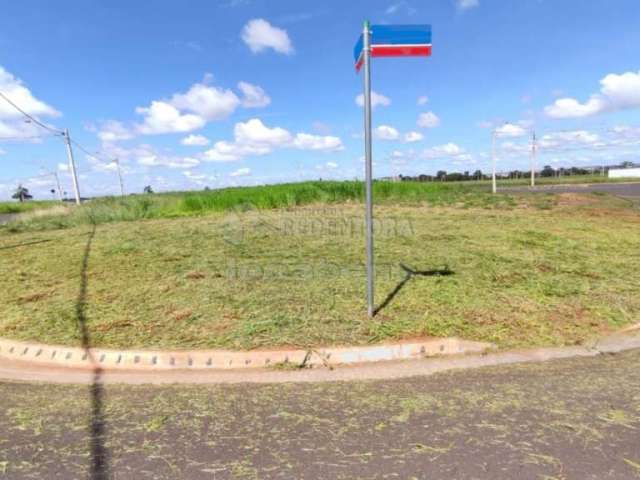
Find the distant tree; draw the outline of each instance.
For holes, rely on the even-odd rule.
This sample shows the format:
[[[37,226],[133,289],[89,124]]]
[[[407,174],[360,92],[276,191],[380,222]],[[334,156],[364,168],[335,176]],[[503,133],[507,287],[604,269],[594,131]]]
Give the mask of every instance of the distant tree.
[[[623,161],[620,166],[623,168],[630,168],[634,167],[634,163],[630,161]]]
[[[446,176],[447,176],[447,172],[443,170],[439,170],[436,175],[436,178],[439,180],[445,180]]]
[[[24,202],[26,200],[32,199],[33,197],[34,196],[30,195],[28,189],[24,187],[21,185],[19,185],[16,190],[14,194],[12,196],[13,199],[18,199],[20,202]]]
[[[483,178],[483,176],[482,171],[478,169],[473,174],[473,178],[479,180]]]
[[[144,187],[143,192],[143,193],[148,194],[153,194],[154,192],[151,186],[149,185],[148,185]]]
[[[541,174],[542,177],[552,177],[555,175],[555,171],[552,166],[547,165],[542,169]]]
[[[204,189],[204,191],[209,191],[211,190],[209,186],[205,186]]]

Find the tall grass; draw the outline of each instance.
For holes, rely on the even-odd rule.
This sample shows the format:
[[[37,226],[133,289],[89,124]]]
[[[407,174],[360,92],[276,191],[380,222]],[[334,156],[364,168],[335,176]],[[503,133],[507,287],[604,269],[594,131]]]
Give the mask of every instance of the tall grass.
[[[312,204],[332,204],[364,201],[365,193],[364,183],[356,181],[314,181],[306,182],[252,187],[239,187],[197,192],[177,192],[121,197],[108,197],[91,200],[79,207],[70,206],[65,214],[44,215],[22,218],[6,226],[10,231],[39,230],[66,228],[81,224],[102,223],[157,218],[168,218],[197,215],[241,209],[283,209]],[[460,202],[470,205],[488,205],[499,201],[489,195],[487,185],[476,182],[456,183],[374,182],[374,197],[376,202],[407,202],[412,203],[427,202],[431,204],[450,204]]]

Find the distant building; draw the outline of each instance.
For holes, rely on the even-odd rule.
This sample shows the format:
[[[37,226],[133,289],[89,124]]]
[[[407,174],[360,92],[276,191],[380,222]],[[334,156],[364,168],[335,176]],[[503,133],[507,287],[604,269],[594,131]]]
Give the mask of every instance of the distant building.
[[[640,178],[640,168],[617,168],[613,169],[609,169],[608,174],[609,178]]]

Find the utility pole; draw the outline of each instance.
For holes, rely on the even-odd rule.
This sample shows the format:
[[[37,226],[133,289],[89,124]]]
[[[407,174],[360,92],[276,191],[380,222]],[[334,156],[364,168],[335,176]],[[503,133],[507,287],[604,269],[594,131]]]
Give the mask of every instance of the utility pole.
[[[532,132],[531,159],[531,187],[535,187],[535,165],[537,145],[536,142],[536,134],[534,129]]]
[[[63,196],[60,182],[59,177],[57,172],[53,172],[56,182],[58,195],[60,201],[62,202],[63,200]]]
[[[496,130],[494,127],[492,134],[492,193],[495,194],[497,193],[496,174]]]
[[[123,181],[120,164],[119,160],[120,159],[116,157],[114,160],[116,164],[117,168],[117,172],[118,174],[120,187],[121,195],[123,198],[125,195]]]
[[[69,162],[69,166],[72,177],[73,184],[76,204],[79,205],[80,203],[80,194],[77,175],[73,153],[68,129],[64,129],[63,136],[67,149],[68,158]]]

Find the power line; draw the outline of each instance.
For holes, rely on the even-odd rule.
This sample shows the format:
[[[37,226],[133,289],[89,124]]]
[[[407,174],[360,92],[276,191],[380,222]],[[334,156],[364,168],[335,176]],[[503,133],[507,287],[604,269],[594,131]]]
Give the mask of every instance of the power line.
[[[88,156],[98,160],[113,162],[114,160],[107,157],[105,157],[101,158],[99,152],[94,152],[96,153],[91,152],[81,144],[75,140],[71,139],[69,140],[79,149]]]
[[[30,139],[49,138],[53,136],[54,135],[35,135],[31,136],[14,136],[0,137],[0,141],[7,140],[17,140]]]
[[[62,135],[63,132],[52,128],[46,125],[31,115],[26,112],[7,97],[4,93],[0,92],[0,97],[2,98],[19,112],[36,124],[41,127],[51,132],[56,135]]]

